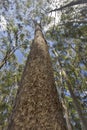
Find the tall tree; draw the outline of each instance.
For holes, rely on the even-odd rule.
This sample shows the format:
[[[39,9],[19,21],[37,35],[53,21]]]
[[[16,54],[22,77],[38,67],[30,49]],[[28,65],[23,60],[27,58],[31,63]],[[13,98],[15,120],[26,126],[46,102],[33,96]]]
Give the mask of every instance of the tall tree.
[[[50,58],[48,51],[48,47],[45,39],[42,33],[40,25],[36,23],[35,26],[35,37],[31,47],[31,49],[22,77],[19,89],[17,95],[15,104],[9,124],[8,129],[9,130],[17,130],[21,129],[28,130],[66,130],[66,127],[65,122],[63,116],[63,111],[62,106],[58,98],[57,92],[55,87],[53,73],[52,66]]]

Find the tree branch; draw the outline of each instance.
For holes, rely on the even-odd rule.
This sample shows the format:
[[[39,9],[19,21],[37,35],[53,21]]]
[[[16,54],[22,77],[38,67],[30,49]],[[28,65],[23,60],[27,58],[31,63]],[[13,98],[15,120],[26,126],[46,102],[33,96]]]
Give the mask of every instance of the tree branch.
[[[60,26],[65,25],[69,24],[67,25],[75,23],[79,24],[83,23],[81,24],[87,24],[87,20],[78,20],[74,21],[76,20],[73,20],[69,21],[65,21],[64,23],[57,25]]]
[[[22,46],[26,44],[21,44],[23,45],[20,45],[14,48],[8,52],[6,54],[2,61],[0,63],[0,69],[7,63],[8,59],[10,59],[14,52]]]
[[[73,1],[66,5],[59,8],[56,8],[48,12],[49,13],[56,11],[59,11],[68,7],[75,6],[73,5],[83,4],[87,3],[87,0],[76,0],[78,1]]]

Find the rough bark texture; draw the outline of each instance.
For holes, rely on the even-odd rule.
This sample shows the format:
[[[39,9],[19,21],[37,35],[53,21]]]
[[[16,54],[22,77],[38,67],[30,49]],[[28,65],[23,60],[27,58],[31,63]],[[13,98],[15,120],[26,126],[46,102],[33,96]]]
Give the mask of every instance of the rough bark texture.
[[[24,71],[21,81],[21,83],[17,94],[15,106],[14,106],[11,118],[9,123],[8,130],[66,130],[65,119],[64,121],[63,115],[62,106],[59,100],[54,82],[53,72],[49,54],[48,52],[48,48],[40,27],[39,24],[36,24],[35,35],[35,37],[31,47],[31,50],[29,55],[27,61]]]

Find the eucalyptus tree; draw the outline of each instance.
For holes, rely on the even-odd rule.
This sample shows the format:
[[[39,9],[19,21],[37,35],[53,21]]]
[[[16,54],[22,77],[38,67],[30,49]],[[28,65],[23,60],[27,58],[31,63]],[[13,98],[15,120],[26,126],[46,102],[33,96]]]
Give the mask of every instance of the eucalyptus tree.
[[[34,31],[34,27],[31,20],[41,20],[42,28],[46,27],[47,33],[46,37],[49,41],[48,36],[50,40],[54,45],[53,47],[56,49],[56,54],[53,58],[53,63],[54,71],[56,67],[55,76],[55,80],[58,79],[56,83],[58,90],[63,88],[63,96],[62,100],[58,97],[61,100],[56,103],[60,105],[60,101],[65,102],[69,112],[70,117],[69,121],[73,127],[73,129],[81,129],[78,116],[76,111],[73,105],[72,97],[66,96],[65,91],[69,92],[68,84],[67,83],[66,78],[64,78],[62,73],[66,72],[68,76],[68,80],[70,80],[72,85],[73,92],[75,92],[75,96],[80,94],[77,99],[81,104],[81,109],[87,110],[83,100],[84,96],[80,97],[82,93],[85,93],[87,81],[86,80],[86,72],[87,68],[86,57],[86,51],[87,46],[86,41],[86,19],[85,21],[86,13],[86,4],[82,9],[82,3],[77,9],[72,8],[72,4],[77,2],[72,2],[70,0],[71,4],[69,8],[65,8],[66,10],[62,9],[60,13],[56,11],[54,18],[48,16],[53,16],[48,13],[51,8],[56,6],[56,10],[60,3],[62,6],[62,0],[57,6],[57,0],[53,1],[45,0],[41,1],[33,0],[28,1],[28,0],[9,0],[5,1],[2,1],[0,4],[2,19],[6,20],[3,32],[0,36],[1,40],[0,48],[1,52],[0,58],[1,72],[2,76],[1,80],[5,78],[2,78],[6,75],[7,80],[9,81],[9,76],[15,78],[18,83],[23,69],[22,65],[19,64],[18,59],[18,55],[16,55],[17,49],[25,56],[31,49],[24,72],[22,77],[20,86],[18,90],[15,106],[13,110],[17,113],[12,114],[9,125],[9,130],[14,125],[14,129],[21,127],[25,129],[21,124],[22,120],[26,117],[26,122],[30,119],[26,116],[30,111],[30,109],[26,109],[30,102],[32,110],[32,112],[36,110],[36,113],[31,115],[30,114],[32,121],[30,125],[31,126],[25,125],[25,127],[37,127],[34,129],[39,129],[38,124],[40,119],[40,114],[46,110],[44,105],[41,112],[41,103],[43,100],[42,105],[46,102],[42,99],[41,94],[45,97],[45,92],[44,88],[49,87],[50,81],[48,84],[47,79],[52,77],[48,75],[45,79],[45,73],[43,70],[43,77],[42,74],[42,69],[47,70],[48,74],[53,73],[52,68],[46,69],[49,64],[51,65],[49,57],[49,63],[47,62],[45,52],[43,49],[36,53],[42,47],[41,42],[45,40],[42,33],[40,26],[37,27],[40,29],[40,37],[41,37],[38,41],[38,46],[35,45],[36,41],[36,36],[38,31],[36,28],[35,39],[32,43]],[[51,111],[53,107],[53,113],[58,105],[52,105],[51,98],[53,102],[57,101],[57,94],[54,86],[49,92],[47,88],[47,98],[51,92],[54,98],[51,97],[48,104],[48,107],[51,105],[54,106],[50,109]],[[54,125],[48,127],[49,121],[53,121],[51,119],[46,123],[46,119],[52,116],[52,114],[47,117],[43,114],[44,119],[40,121],[45,122],[43,130],[45,125],[49,130],[51,128],[54,129]],[[14,79],[10,81],[10,84],[3,80],[3,85],[1,84],[1,88],[8,88],[3,86],[5,86],[5,82],[8,86],[11,86],[16,90],[16,87],[14,87]],[[27,97],[28,91],[27,93],[25,88],[29,89],[32,100],[27,102],[27,99],[23,98],[20,93],[23,93],[25,97]],[[58,16],[62,13],[60,24],[56,27],[55,16],[58,21]],[[28,67],[31,75],[33,76],[29,76],[30,78],[30,82],[28,82],[28,76],[27,78],[27,82],[25,82],[25,78],[28,74],[27,69]],[[55,130],[59,123],[59,118],[57,121],[55,116]],[[31,68],[31,65],[30,60],[31,61],[36,63],[36,67]],[[39,60],[43,58],[38,54],[44,52],[43,54],[44,60]],[[49,25],[52,27],[53,22],[54,24],[52,28],[48,32]],[[52,89],[55,90],[55,96],[51,91]],[[18,113],[19,108],[21,112],[23,108],[23,113]],[[22,114],[26,115],[25,116],[20,119],[21,115]],[[44,47],[47,48],[47,44],[43,44]],[[9,67],[9,69],[12,73],[7,72]],[[46,48],[46,53],[48,56],[48,51]],[[24,88],[26,95],[22,91]],[[78,126],[74,127],[74,122],[76,126],[78,122]],[[43,87],[39,89],[39,86],[45,86]],[[2,120],[4,121],[8,118],[7,117]],[[26,83],[31,85],[23,85]],[[1,90],[1,94],[3,95],[3,91]],[[13,125],[11,123],[13,117]],[[4,113],[3,108],[1,113]],[[56,111],[59,116],[59,111]],[[29,62],[30,67],[27,66]],[[62,67],[64,70],[60,69],[62,65]],[[18,106],[18,110],[17,111],[16,106]],[[64,117],[62,116],[60,120],[62,123],[61,119]],[[29,88],[33,85],[32,89]],[[17,118],[15,117],[18,112]],[[37,69],[39,65],[40,69]],[[10,94],[10,88],[8,94]],[[19,107],[18,102],[21,105]],[[6,105],[5,108],[9,108]],[[52,83],[54,84],[53,78]],[[35,53],[33,51],[36,49]],[[35,74],[33,73],[35,69]],[[47,84],[46,87],[45,80]],[[34,85],[36,85],[35,90]],[[33,57],[32,59],[31,52]],[[61,95],[61,92],[58,93]],[[63,110],[59,107],[60,110]],[[35,126],[36,121],[37,125]],[[38,64],[38,60],[40,63]],[[60,63],[61,65],[59,65],[59,61]],[[44,67],[42,63],[44,63]],[[11,66],[13,66],[12,68],[11,70]],[[31,90],[33,91],[31,94]],[[42,93],[43,89],[44,93]],[[48,97],[46,101],[48,101]],[[32,108],[34,106],[35,109]],[[41,71],[40,74],[39,70]],[[25,99],[26,101],[24,104]],[[18,121],[17,123],[16,118]],[[38,93],[38,95],[35,94]],[[61,127],[61,125],[58,126]],[[78,16],[77,14],[78,11]],[[84,42],[84,47],[83,45]],[[7,98],[7,93],[6,96]],[[47,106],[47,111],[48,112]],[[37,119],[38,116],[38,121]],[[34,117],[35,114],[35,118]]]
[[[8,130],[16,130],[23,129],[27,130],[32,129],[41,130],[39,129],[45,130],[43,129],[52,130],[50,129],[59,130],[66,130],[66,127],[64,119],[63,114],[62,106],[58,98],[58,97],[54,81],[53,74],[52,66],[50,58],[48,51],[47,43],[42,33],[41,28],[39,24],[35,23],[35,35],[34,40],[32,44],[30,53],[28,57],[27,61],[22,77],[19,89],[17,95],[14,108],[13,109],[12,115],[10,119],[10,124],[9,122]]]

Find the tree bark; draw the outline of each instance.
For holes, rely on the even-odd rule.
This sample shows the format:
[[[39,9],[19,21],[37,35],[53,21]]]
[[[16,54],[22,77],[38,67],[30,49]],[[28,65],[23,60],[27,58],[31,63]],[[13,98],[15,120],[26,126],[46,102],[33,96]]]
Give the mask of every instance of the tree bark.
[[[53,72],[52,66],[50,58],[48,51],[48,47],[41,30],[41,28],[39,24],[36,24],[34,41],[33,42],[32,44],[30,53],[28,57],[27,61],[22,77],[20,85],[15,102],[15,104],[13,110],[8,127],[8,130],[66,130],[66,126],[63,114],[62,106],[58,98],[58,96],[54,81]]]

